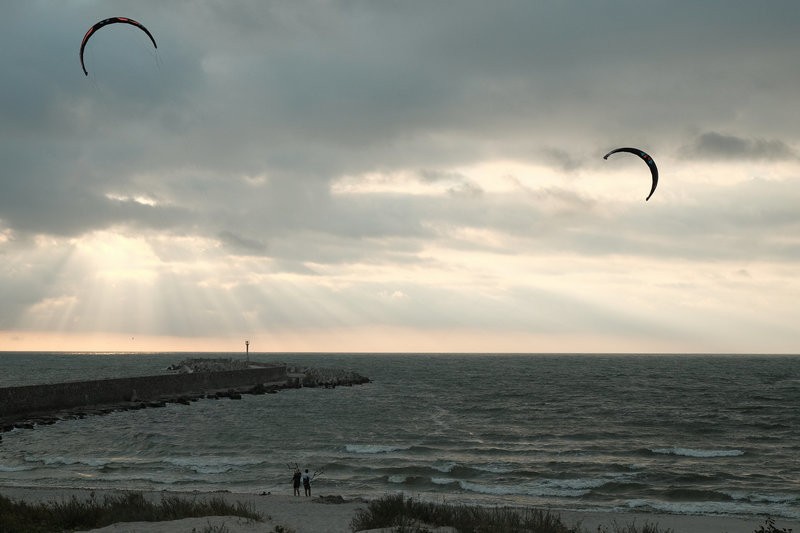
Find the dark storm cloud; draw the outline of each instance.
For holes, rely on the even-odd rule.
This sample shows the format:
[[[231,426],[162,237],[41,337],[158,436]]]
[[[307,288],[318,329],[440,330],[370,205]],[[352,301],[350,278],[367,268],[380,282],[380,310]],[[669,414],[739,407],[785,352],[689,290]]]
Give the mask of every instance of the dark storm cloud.
[[[539,142],[549,138],[586,144],[588,135],[620,136],[620,128],[648,128],[648,135],[675,133],[679,121],[694,120],[701,109],[716,121],[725,120],[738,105],[737,99],[753,92],[753,83],[747,69],[731,70],[731,61],[755,63],[753,50],[771,54],[785,34],[785,24],[777,22],[766,35],[761,32],[763,24],[746,6],[724,9],[700,6],[693,9],[622,3],[605,6],[566,3],[558,6],[465,3],[430,6],[412,2],[393,6],[371,3],[319,4],[313,10],[275,4],[267,8],[244,4],[225,7],[226,14],[192,13],[193,25],[209,25],[213,44],[204,51],[197,45],[205,42],[189,35],[193,64],[205,64],[205,77],[187,91],[204,104],[196,109],[196,123],[184,118],[198,142],[196,157],[206,165],[259,163],[273,167],[291,153],[293,144],[303,144],[305,157],[289,158],[293,170],[330,176],[341,171],[361,171],[374,165],[406,167],[412,154],[418,164],[479,159],[523,135]],[[730,84],[714,87],[720,69]],[[760,61],[761,75],[773,75],[768,62]],[[184,32],[182,23],[166,26]],[[641,24],[641,20],[658,20],[659,24]],[[460,140],[459,144],[447,142],[450,135]],[[243,28],[233,22],[249,20]],[[694,84],[685,79],[698,76]]]
[[[785,143],[779,140],[759,139],[749,139],[713,132],[708,132],[699,136],[694,142],[683,149],[686,156],[696,159],[721,160],[774,160],[778,161],[798,158],[797,152]]]
[[[311,3],[236,2],[228,4],[139,2],[52,6],[34,3],[13,6],[0,54],[4,71],[14,74],[0,87],[4,170],[0,179],[0,220],[18,232],[70,235],[121,225],[191,232],[214,240],[228,231],[252,244],[310,234],[374,245],[378,237],[421,239],[431,237],[427,221],[453,216],[459,224],[497,224],[504,230],[540,215],[522,199],[500,201],[454,168],[492,159],[522,160],[577,174],[593,167],[593,155],[617,144],[680,145],[685,131],[722,131],[730,123],[764,141],[702,136],[693,145],[697,154],[746,154],[777,158],[795,144],[798,111],[779,105],[800,83],[798,71],[784,68],[789,53],[796,53],[795,2],[776,2],[767,10],[750,3],[519,3],[333,2]],[[446,201],[420,197],[330,196],[328,184],[344,175],[415,170],[425,183],[451,183]],[[76,55],[81,37],[92,22],[119,12],[146,23],[160,44],[157,52],[135,32],[109,31],[92,44],[91,77],[84,77]],[[157,199],[154,207],[108,197]]]

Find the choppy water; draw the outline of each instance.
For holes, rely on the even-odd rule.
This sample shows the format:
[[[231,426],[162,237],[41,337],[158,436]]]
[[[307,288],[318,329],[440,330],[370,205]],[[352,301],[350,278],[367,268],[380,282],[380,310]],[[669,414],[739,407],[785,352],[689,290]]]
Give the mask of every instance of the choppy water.
[[[58,422],[54,425],[5,433],[0,444],[0,485],[91,487],[291,493],[289,463],[324,472],[314,482],[315,493],[375,496],[400,491],[417,497],[454,502],[521,504],[573,509],[659,511],[684,514],[768,515],[800,519],[800,356],[610,356],[250,354],[254,360],[355,370],[374,379],[371,384],[351,388],[291,390],[276,395],[246,396],[240,401],[214,400]],[[0,354],[0,386],[159,373],[186,354],[118,355]]]

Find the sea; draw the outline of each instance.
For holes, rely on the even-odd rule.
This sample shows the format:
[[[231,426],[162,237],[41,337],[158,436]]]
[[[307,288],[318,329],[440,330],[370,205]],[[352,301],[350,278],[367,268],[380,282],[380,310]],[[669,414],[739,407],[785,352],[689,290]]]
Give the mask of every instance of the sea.
[[[250,360],[355,371],[372,379],[371,383],[350,387],[297,389],[233,400],[210,400],[75,419],[2,433],[0,444],[0,492],[4,486],[95,488],[292,494],[292,470],[296,465],[314,474],[313,494],[371,498],[400,493],[420,500],[485,505],[517,505],[566,510],[660,512],[685,515],[729,515],[763,521],[763,516],[800,520],[800,356],[696,355],[432,354],[250,353]],[[0,353],[0,387],[165,373],[167,367],[186,357],[243,358],[243,353]]]

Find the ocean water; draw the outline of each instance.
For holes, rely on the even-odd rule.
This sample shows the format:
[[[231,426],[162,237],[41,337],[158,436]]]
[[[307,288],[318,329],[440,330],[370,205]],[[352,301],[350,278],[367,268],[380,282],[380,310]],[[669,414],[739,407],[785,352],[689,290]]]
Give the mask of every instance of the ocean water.
[[[763,515],[800,519],[800,356],[705,356],[326,354],[250,354],[252,360],[354,370],[374,380],[363,386],[280,391],[277,395],[246,396],[241,400],[202,400],[187,406],[172,403],[164,408],[122,412],[3,433],[0,445],[0,486],[81,487],[291,493],[291,469],[295,463],[318,474],[313,485],[314,494],[373,497],[396,492],[433,501],[539,506],[556,509],[601,510],[736,515],[760,521]],[[61,354],[0,352],[0,386],[159,373],[188,354]],[[233,354],[202,354],[210,358]]]

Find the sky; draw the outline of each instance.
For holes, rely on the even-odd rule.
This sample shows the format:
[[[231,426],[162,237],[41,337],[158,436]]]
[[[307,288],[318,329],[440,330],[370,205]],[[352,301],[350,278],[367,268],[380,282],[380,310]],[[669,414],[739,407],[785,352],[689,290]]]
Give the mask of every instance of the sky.
[[[0,62],[0,350],[243,351],[249,339],[251,352],[410,352],[800,353],[800,4],[794,0],[761,3],[741,0],[455,1],[202,1],[11,1],[3,4]],[[101,28],[86,45],[84,76],[77,51],[89,26],[112,15],[133,18],[149,28],[159,47],[133,25],[117,24]],[[658,187],[649,202],[650,174],[642,160],[631,154],[602,155],[620,146],[640,147],[654,157],[660,172]]]

